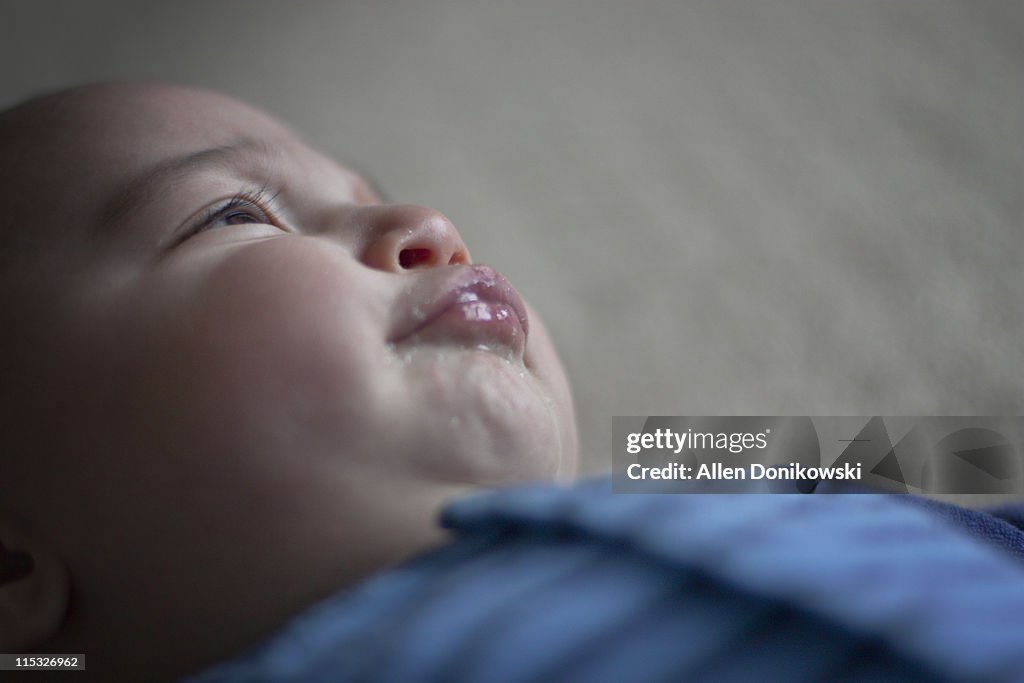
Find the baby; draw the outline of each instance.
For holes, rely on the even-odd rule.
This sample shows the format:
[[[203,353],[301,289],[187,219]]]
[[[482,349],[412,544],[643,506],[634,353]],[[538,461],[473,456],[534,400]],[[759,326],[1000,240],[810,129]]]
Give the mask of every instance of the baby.
[[[993,514],[891,496],[663,496],[611,494],[607,480],[565,487],[540,484],[463,497],[470,489],[570,477],[578,455],[573,410],[564,374],[537,317],[495,269],[473,264],[463,240],[445,216],[424,207],[385,203],[361,177],[317,153],[273,118],[224,96],[184,86],[112,83],[53,95],[0,114],[0,276],[3,397],[0,454],[0,653],[86,654],[88,681],[249,682],[803,680],[1024,680],[1024,504]]]
[[[573,474],[578,451],[572,404],[563,370],[537,316],[495,269],[474,263],[458,231],[441,213],[421,206],[385,203],[361,176],[327,158],[269,115],[221,94],[166,83],[92,85],[31,101],[0,115],[0,288],[3,318],[0,531],[5,570],[0,589],[0,652],[87,653],[89,674],[97,678],[163,680],[186,674],[235,652],[318,599],[443,540],[435,520],[439,506],[462,491],[521,481],[566,478]]]

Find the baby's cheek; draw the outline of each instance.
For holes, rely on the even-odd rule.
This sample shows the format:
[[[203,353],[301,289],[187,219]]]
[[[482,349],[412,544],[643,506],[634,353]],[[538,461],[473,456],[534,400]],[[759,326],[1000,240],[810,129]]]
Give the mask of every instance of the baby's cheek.
[[[367,388],[368,357],[373,346],[380,345],[382,335],[370,313],[373,296],[358,279],[358,272],[343,256],[303,239],[285,238],[265,241],[238,249],[208,274],[195,298],[194,327],[203,337],[198,341],[239,373],[228,382],[260,394],[272,392],[285,408],[292,401],[302,402],[341,384],[356,393]]]
[[[209,535],[233,538],[240,548],[261,548],[259,541],[292,542],[287,526],[296,526],[314,492],[337,489],[345,468],[325,465],[324,451],[337,452],[349,434],[360,434],[376,427],[367,418],[367,406],[375,405],[370,325],[358,306],[359,281],[340,265],[266,240],[200,263],[181,263],[141,282],[128,296],[110,300],[110,322],[116,334],[94,334],[97,347],[104,346],[104,361],[96,364],[95,380],[108,382],[110,400],[94,416],[94,432],[109,442],[102,452],[123,453],[132,465],[110,460],[108,473],[125,481],[124,491],[137,491],[138,500],[111,505],[111,510],[137,508],[140,500],[148,511],[132,521],[138,532],[171,524],[175,542],[188,546],[190,528],[204,528]],[[218,551],[215,545],[201,549],[213,563]],[[120,349],[103,344],[106,338],[117,339]]]

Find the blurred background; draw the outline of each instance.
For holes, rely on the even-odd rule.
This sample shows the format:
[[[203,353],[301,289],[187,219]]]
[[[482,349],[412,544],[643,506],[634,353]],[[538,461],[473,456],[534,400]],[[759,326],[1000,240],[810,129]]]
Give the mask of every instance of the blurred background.
[[[498,266],[540,311],[557,343],[574,385],[586,472],[610,466],[611,415],[955,415],[1024,414],[1024,3],[981,1],[542,1],[187,2],[4,0],[0,3],[0,106],[53,89],[97,80],[143,78],[185,81],[225,91],[274,112],[326,151],[373,177],[395,201],[432,205],[453,219],[477,260]]]

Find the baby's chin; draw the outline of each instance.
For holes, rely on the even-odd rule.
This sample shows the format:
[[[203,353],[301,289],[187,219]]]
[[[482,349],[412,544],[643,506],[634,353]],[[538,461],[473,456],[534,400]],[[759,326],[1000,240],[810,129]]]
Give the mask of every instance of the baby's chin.
[[[557,388],[548,384],[549,378],[537,376],[512,349],[500,346],[496,348],[423,344],[403,350],[396,358],[410,397],[422,415],[412,420],[441,450],[439,466],[452,471],[455,478],[483,485],[493,485],[555,478],[572,468],[576,451],[567,452],[564,435],[574,425],[563,425],[565,409],[559,405]],[[463,475],[453,473],[461,468]]]

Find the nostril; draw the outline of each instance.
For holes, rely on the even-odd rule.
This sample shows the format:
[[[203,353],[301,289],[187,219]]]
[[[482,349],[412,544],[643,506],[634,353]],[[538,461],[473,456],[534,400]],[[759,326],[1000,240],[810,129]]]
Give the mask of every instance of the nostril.
[[[410,269],[429,261],[431,257],[431,250],[423,248],[410,248],[401,250],[399,254],[399,264],[404,269]]]

